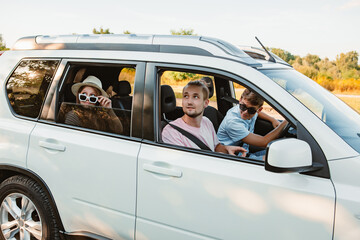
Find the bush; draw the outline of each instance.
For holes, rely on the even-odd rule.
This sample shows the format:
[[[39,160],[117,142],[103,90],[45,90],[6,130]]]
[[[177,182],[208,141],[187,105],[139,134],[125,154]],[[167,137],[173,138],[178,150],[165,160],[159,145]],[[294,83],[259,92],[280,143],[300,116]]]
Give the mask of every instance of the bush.
[[[319,77],[315,79],[316,82],[325,88],[330,91],[347,92],[360,92],[360,79],[349,78],[344,80],[338,79],[333,80],[326,77]]]

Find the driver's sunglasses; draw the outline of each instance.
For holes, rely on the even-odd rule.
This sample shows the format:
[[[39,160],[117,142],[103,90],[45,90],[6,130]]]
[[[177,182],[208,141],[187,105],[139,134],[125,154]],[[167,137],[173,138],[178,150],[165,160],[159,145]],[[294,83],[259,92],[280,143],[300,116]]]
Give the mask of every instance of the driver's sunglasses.
[[[83,102],[87,100],[89,100],[90,103],[97,103],[98,101],[98,97],[93,95],[89,96],[87,94],[83,93],[79,93],[79,99],[82,103]]]
[[[251,114],[255,114],[257,111],[258,110],[253,107],[248,107],[244,104],[240,103],[239,106],[239,107],[241,111],[246,111],[246,109],[248,113]]]

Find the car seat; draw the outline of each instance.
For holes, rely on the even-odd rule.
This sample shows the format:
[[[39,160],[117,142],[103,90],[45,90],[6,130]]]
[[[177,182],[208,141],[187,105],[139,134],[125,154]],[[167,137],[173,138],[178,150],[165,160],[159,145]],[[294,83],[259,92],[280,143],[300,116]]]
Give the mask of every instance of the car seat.
[[[216,133],[224,117],[217,109],[209,105],[204,109],[204,114],[202,115],[206,117],[214,124],[212,125],[214,126]],[[203,78],[206,83],[209,90],[209,99],[213,96],[214,92],[214,87],[212,79],[207,77],[205,77]]]
[[[160,98],[161,103],[160,106],[161,104],[162,122],[165,122],[161,124],[164,126],[166,125],[166,121],[165,120],[169,121],[170,120],[176,120],[174,119],[169,119],[167,115],[174,112],[176,108],[176,99],[175,94],[171,86],[167,85],[162,85],[160,90],[161,100]]]
[[[111,96],[112,103],[112,107],[115,108],[130,110],[131,110],[132,106],[132,101],[133,97],[131,95],[130,97],[131,90],[131,86],[129,82],[125,80],[121,80],[123,81],[116,81],[113,86],[113,91],[117,93],[117,94],[112,97]]]

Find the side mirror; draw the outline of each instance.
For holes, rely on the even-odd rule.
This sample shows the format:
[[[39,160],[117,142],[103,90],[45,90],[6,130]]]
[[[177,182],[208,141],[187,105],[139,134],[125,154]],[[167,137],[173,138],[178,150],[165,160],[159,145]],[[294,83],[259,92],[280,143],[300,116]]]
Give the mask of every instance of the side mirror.
[[[267,153],[265,161],[265,170],[278,173],[295,172],[307,172],[317,170],[323,166],[313,166],[312,161],[312,156],[311,149],[308,143],[304,141],[298,139],[292,138],[282,139],[271,142],[267,147]]]

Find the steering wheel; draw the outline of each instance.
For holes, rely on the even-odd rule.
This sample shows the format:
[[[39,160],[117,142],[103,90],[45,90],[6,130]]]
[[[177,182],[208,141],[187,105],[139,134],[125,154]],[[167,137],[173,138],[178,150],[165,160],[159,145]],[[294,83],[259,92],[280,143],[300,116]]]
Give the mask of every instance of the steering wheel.
[[[289,130],[291,126],[291,124],[292,123],[288,122],[280,133],[278,138],[281,138],[285,137],[286,134]]]

